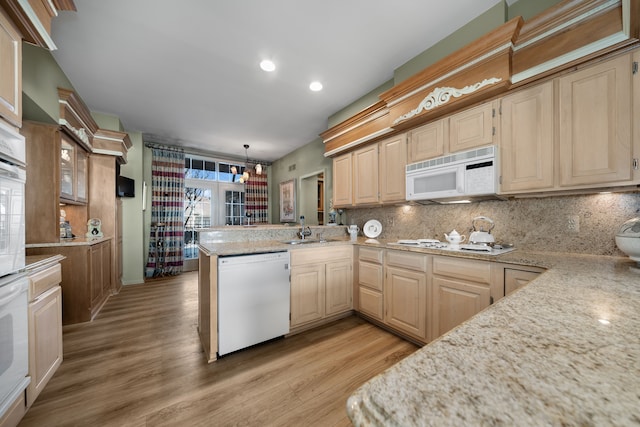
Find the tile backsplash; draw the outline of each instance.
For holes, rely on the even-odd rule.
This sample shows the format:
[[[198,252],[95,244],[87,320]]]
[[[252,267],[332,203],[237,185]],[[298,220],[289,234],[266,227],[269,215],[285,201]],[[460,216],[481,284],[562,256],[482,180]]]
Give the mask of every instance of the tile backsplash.
[[[350,209],[346,211],[345,225],[356,224],[362,229],[367,220],[376,219],[382,223],[383,229],[380,239],[412,239],[427,238],[445,241],[444,234],[454,229],[468,237],[473,219],[478,216],[487,216],[496,223],[492,233],[498,243],[512,243],[521,248],[534,251],[568,252],[601,255],[625,256],[616,246],[614,237],[620,225],[628,219],[640,216],[640,193],[624,193],[515,199],[504,201],[486,201],[463,205],[412,205]],[[577,232],[569,226],[570,221],[577,224]]]

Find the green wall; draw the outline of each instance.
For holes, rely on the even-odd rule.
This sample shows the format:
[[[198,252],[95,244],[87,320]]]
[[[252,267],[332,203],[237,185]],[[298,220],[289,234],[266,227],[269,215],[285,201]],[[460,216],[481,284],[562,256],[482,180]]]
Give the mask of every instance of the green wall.
[[[23,119],[50,123],[59,123],[59,104],[58,87],[75,90],[71,83],[48,50],[23,42],[23,62],[22,66],[23,74],[22,86],[23,92]]]

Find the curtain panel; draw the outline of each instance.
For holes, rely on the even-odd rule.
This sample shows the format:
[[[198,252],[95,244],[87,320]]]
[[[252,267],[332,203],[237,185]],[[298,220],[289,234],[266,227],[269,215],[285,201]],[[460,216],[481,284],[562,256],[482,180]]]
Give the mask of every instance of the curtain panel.
[[[245,183],[245,211],[251,214],[251,222],[256,224],[263,223],[268,223],[268,195],[267,174],[264,170],[261,175],[252,174],[250,179]]]
[[[153,148],[152,163],[152,191],[151,214],[151,227],[149,245],[149,253],[145,277],[152,277],[181,274],[183,265],[184,219],[184,152],[169,149]]]

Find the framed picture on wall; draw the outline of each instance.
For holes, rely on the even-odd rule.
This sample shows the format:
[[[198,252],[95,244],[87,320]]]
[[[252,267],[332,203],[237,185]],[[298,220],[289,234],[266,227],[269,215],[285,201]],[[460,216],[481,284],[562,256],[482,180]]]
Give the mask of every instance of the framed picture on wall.
[[[296,192],[295,179],[291,179],[280,183],[279,191],[280,211],[280,222],[296,222]]]

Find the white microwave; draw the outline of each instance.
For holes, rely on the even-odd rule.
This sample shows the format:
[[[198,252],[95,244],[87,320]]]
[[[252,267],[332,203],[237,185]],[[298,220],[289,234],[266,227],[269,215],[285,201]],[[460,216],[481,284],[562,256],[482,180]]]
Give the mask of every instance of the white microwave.
[[[489,146],[481,148],[457,153],[407,165],[406,170],[406,200],[411,201],[433,201],[440,202],[481,199],[488,198],[496,198],[498,174],[497,169],[497,146]]]

